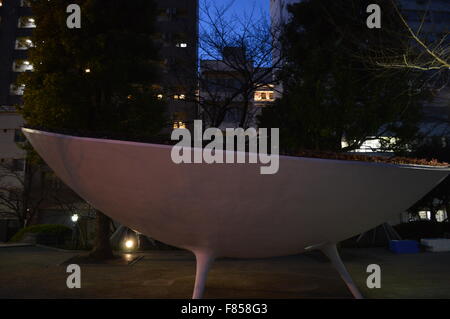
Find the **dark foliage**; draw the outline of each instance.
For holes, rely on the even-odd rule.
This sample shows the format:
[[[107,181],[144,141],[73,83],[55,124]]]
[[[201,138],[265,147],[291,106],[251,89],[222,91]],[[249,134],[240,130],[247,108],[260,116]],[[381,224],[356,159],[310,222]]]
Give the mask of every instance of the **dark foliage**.
[[[381,70],[372,64],[373,58],[383,52],[391,54],[402,54],[409,46],[406,31],[402,33],[401,22],[394,13],[391,1],[387,0],[372,1],[360,0],[308,0],[290,7],[293,18],[284,32],[283,47],[286,64],[281,78],[285,79],[283,84],[284,96],[273,106],[265,109],[260,119],[261,127],[280,127],[280,147],[287,152],[295,153],[299,149],[338,151],[346,151],[359,148],[367,139],[382,136],[396,136],[395,148],[399,148],[416,135],[418,122],[421,116],[420,107],[428,92],[420,90],[423,80],[419,74],[405,70]],[[366,25],[367,14],[366,9],[370,3],[379,3],[383,11],[383,27],[379,29],[369,29]],[[342,149],[341,143],[344,138],[349,145]],[[395,147],[387,142],[385,147],[391,148]]]

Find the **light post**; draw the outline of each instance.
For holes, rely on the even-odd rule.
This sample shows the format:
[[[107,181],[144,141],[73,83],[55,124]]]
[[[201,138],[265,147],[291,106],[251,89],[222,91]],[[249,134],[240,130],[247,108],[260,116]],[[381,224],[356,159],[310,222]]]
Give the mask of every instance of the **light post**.
[[[74,224],[74,226],[72,234],[72,244],[73,248],[75,248],[77,244],[78,225],[79,215],[75,213],[71,217],[71,219]]]
[[[79,215],[77,214],[73,214],[71,217],[72,222],[74,222],[76,224],[79,218]]]

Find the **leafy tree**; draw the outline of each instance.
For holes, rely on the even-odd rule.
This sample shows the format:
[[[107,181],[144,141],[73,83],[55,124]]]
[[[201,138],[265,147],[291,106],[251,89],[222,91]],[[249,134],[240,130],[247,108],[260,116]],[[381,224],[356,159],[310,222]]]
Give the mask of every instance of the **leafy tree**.
[[[110,132],[116,134],[146,137],[157,133],[166,125],[164,105],[159,102],[153,88],[158,79],[158,51],[153,42],[155,32],[154,23],[157,11],[155,3],[149,0],[124,1],[120,0],[82,0],[76,1],[54,0],[32,0],[31,5],[37,26],[32,35],[33,48],[29,51],[29,59],[35,71],[19,77],[18,84],[25,84],[24,105],[21,111],[28,125],[51,130],[65,130],[97,132]],[[109,240],[109,218],[98,212],[97,224],[98,228],[96,246],[93,252],[94,257],[107,258],[112,256]],[[81,8],[81,29],[69,29],[66,22],[68,15],[65,8],[71,3],[78,3]]]
[[[362,0],[308,0],[290,7],[292,18],[282,35],[283,54],[286,58],[283,74],[283,97],[271,107],[266,108],[260,118],[260,125],[264,127],[280,127],[280,146],[284,152],[296,152],[299,148],[316,150],[347,151],[359,148],[367,139],[388,136],[396,137],[395,148],[400,148],[416,135],[418,122],[421,116],[420,107],[427,94],[427,90],[421,87],[424,80],[411,69],[385,69],[375,68],[372,64],[373,59],[380,51],[398,55],[409,46],[405,32],[399,26],[401,22],[396,15],[389,15],[395,10],[389,0],[370,1]],[[366,8],[370,3],[379,3],[383,9],[382,29],[369,29],[366,24],[367,17]],[[384,147],[394,147],[389,139]],[[342,147],[342,140],[347,141],[348,146]]]

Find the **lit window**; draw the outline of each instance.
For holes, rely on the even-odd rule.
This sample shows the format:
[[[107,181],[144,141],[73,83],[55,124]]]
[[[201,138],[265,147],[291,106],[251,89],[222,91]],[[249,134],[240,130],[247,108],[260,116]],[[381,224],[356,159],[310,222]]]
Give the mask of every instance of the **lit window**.
[[[429,211],[420,211],[419,214],[419,218],[422,220],[430,220],[431,218],[431,212]]]
[[[26,85],[18,85],[12,84],[10,87],[10,94],[13,95],[18,95],[20,96],[24,94],[25,86]]]
[[[187,48],[188,46],[188,44],[186,43],[177,43],[176,46],[180,48]]]
[[[33,66],[29,61],[25,60],[17,60],[13,62],[13,66],[12,68],[14,72],[28,72],[33,71],[34,67]]]
[[[33,45],[32,41],[29,38],[25,37],[19,37],[21,38],[17,38],[15,44],[15,49],[18,50],[26,50],[32,47]]]
[[[184,122],[180,121],[176,122],[175,121],[173,128],[176,129],[186,129],[186,124]]]
[[[274,93],[270,91],[256,91],[254,96],[254,100],[257,101],[264,101],[262,102],[270,101],[274,101]]]
[[[34,18],[30,17],[21,17],[19,18],[18,27],[21,28],[34,28],[36,27],[35,20]]]

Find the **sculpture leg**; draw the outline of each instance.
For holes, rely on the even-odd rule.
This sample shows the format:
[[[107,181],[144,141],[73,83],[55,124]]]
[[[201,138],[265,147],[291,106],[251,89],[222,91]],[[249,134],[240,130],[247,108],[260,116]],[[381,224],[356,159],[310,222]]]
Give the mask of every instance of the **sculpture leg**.
[[[354,297],[356,299],[363,299],[363,297],[355,284],[352,279],[341,259],[337,250],[336,244],[327,244],[319,248],[331,261],[336,270],[337,270]]]
[[[206,283],[209,270],[215,258],[213,254],[209,252],[195,252],[196,258],[196,274],[195,285],[193,295],[193,299],[199,299],[203,298]]]

